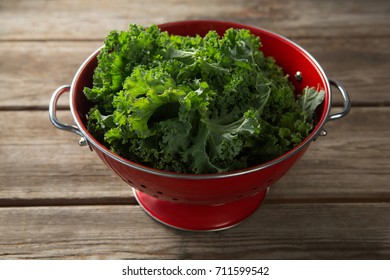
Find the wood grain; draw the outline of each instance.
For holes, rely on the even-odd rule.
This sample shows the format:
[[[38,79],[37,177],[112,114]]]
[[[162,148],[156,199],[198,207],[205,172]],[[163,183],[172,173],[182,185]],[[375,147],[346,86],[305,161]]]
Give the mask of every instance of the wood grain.
[[[390,259],[390,131],[388,127],[390,116],[390,2],[386,0],[348,0],[344,1],[300,0],[284,1],[262,0],[195,0],[138,1],[116,0],[60,0],[56,1],[2,0],[0,4],[0,259]],[[349,92],[353,106],[347,118],[325,124],[329,135],[314,142],[301,160],[279,181],[271,189],[264,204],[244,223],[227,231],[208,233],[183,232],[168,228],[149,218],[136,202],[129,186],[113,174],[98,158],[95,153],[77,145],[78,136],[55,129],[49,122],[47,108],[52,93],[59,85],[70,84],[77,69],[87,56],[100,46],[111,29],[125,30],[130,23],[148,24],[191,19],[211,19],[233,21],[269,29],[291,39],[302,46],[320,63],[328,77],[339,80]],[[60,100],[62,111],[57,112],[61,120],[71,123],[66,96]],[[333,113],[343,103],[335,89]]]
[[[103,203],[101,204],[134,203],[130,187],[113,174],[100,160],[95,153],[86,148],[78,147],[78,136],[54,128],[49,122],[47,111],[1,111],[0,116],[0,124],[2,131],[0,142],[0,205],[28,205],[32,203],[42,203],[46,205],[83,204]],[[390,108],[355,108],[345,119],[327,123],[328,136],[319,139],[311,145],[307,153],[272,189],[268,198],[275,203],[326,201],[326,202],[351,201],[375,201],[390,202],[390,148],[389,144],[390,132],[387,128],[387,121],[390,117]],[[65,122],[71,123],[69,112],[61,111],[58,117]]]
[[[65,84],[71,84],[74,75],[81,64],[92,52],[102,45],[102,42],[0,42],[0,74],[1,72],[0,81],[2,88],[0,98],[0,106],[10,108],[33,108],[48,108],[49,101],[52,93],[58,87]],[[62,105],[68,104],[67,97],[60,100]]]
[[[16,199],[20,200],[20,205],[31,203],[51,204],[56,203],[100,203],[103,198],[114,203],[120,201],[124,203],[123,199],[131,196],[131,188],[119,179],[100,161],[96,155],[87,148],[78,146],[78,136],[57,129],[50,123],[47,111],[2,111],[0,115],[0,126],[3,132],[0,139],[1,174],[0,178],[0,205],[7,205]],[[61,111],[58,116],[62,122],[72,123],[69,111]],[[52,202],[52,200],[62,198],[64,202]]]
[[[38,108],[47,108],[51,94],[59,86],[65,84],[71,84],[74,75],[81,64],[92,52],[102,45],[101,41],[95,42],[0,42],[0,82],[2,86],[0,98],[0,108],[17,108],[21,109]],[[350,93],[353,105],[390,105],[390,78],[390,52],[388,47],[390,43],[390,38],[384,38],[372,39],[368,38],[348,39],[330,39],[319,38],[317,39],[298,39],[298,43],[315,57],[322,66],[328,77],[339,80]],[[341,99],[336,89],[334,96],[334,105],[341,105]],[[61,104],[68,104],[66,100]]]
[[[0,258],[11,259],[28,259],[32,258],[47,259],[226,259],[388,259],[390,255],[390,243],[388,239],[390,232],[390,204],[355,203],[347,204],[308,204],[270,205],[266,203],[246,221],[240,225],[227,231],[199,233],[178,231],[162,225],[151,219],[137,206],[97,206],[0,208]]]
[[[326,1],[318,0],[314,1],[308,0],[281,1],[261,0],[240,1],[232,0],[179,0],[160,1],[152,0],[137,1],[115,0],[102,0],[97,4],[93,1],[64,0],[58,1],[50,1],[38,0],[33,2],[26,0],[19,1],[3,0],[0,4],[0,40],[91,40],[101,39],[112,29],[124,30],[131,23],[146,25],[180,20],[195,19],[212,19],[234,21],[263,27],[289,37],[331,37],[390,36],[390,21],[388,16],[390,9],[387,0],[377,0],[369,1],[359,0],[341,2],[336,0]]]

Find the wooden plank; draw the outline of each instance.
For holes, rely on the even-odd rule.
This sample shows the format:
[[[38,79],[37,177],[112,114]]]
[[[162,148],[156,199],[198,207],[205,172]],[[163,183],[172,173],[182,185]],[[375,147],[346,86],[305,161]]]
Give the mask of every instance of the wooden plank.
[[[116,177],[98,158],[94,152],[90,152],[87,147],[79,148],[77,136],[54,128],[50,123],[46,111],[0,111],[0,125],[2,132],[0,139],[0,205],[36,205],[37,201],[45,205],[84,204],[103,203],[107,204],[134,203],[129,186]],[[319,139],[311,145],[304,157],[278,182],[271,189],[268,200],[280,203],[298,202],[377,201],[386,202],[390,200],[390,151],[389,146],[390,132],[387,125],[390,117],[390,107],[375,107],[373,108],[353,108],[349,116],[342,120],[331,122],[326,125],[328,136]],[[58,118],[70,123],[69,112],[61,111]]]
[[[27,0],[15,2],[10,0],[0,2],[0,40],[36,40],[101,39],[112,29],[126,29],[129,23],[137,23],[146,25],[171,21],[191,19],[211,19],[235,21],[271,29],[286,36],[299,37],[310,37],[371,36],[390,36],[390,23],[388,15],[390,10],[390,6],[387,0],[366,1],[362,0],[352,0],[340,2],[336,0],[326,1],[297,0],[280,3],[269,0],[236,1],[232,0],[214,0],[184,1],[170,0],[164,2],[151,0],[137,1],[116,0],[94,1],[62,1],[50,2],[40,0],[32,2]]]
[[[328,39],[324,38],[312,39],[297,39],[296,42],[310,53],[320,64],[328,78],[338,80],[343,84],[350,95],[353,105],[390,105],[390,96],[388,93],[390,90],[390,59],[390,51],[388,47],[390,44],[390,38],[373,38],[365,37],[363,38],[346,38]],[[335,104],[341,104],[340,94],[335,89],[333,95]]]
[[[0,45],[0,82],[2,86],[0,98],[0,106],[4,106],[13,108],[28,107],[43,107],[47,108],[52,92],[58,87],[65,84],[71,84],[74,75],[81,64],[91,53],[103,44],[102,42],[2,42]],[[61,104],[68,104],[68,97],[61,99]]]
[[[7,259],[171,259],[388,259],[390,255],[390,204],[362,204],[356,203],[344,204],[306,204],[272,205],[265,203],[258,211],[242,224],[227,231],[198,233],[177,231],[162,225],[151,219],[137,206],[108,206],[0,208],[0,258]]]
[[[68,133],[54,128],[49,120],[47,111],[4,111],[0,113],[1,118],[0,125],[3,131],[0,138],[1,173],[0,178],[0,205],[8,205],[10,201],[17,199],[19,205],[30,204],[76,203],[102,203],[101,199],[112,202],[129,203],[129,197],[131,203],[132,193],[130,187],[113,174],[99,159],[96,154],[92,152],[86,147],[79,147],[78,142],[79,137],[72,133]],[[70,112],[66,111],[59,111],[58,116],[64,123],[72,123]],[[60,198],[65,202],[53,202],[51,200]]]
[[[96,49],[103,44],[98,41],[96,42],[0,42],[0,84],[2,85],[0,97],[0,107],[13,108],[29,108],[34,107],[47,108],[51,93],[59,86],[71,83],[74,75],[81,63]],[[376,39],[366,38],[350,39],[346,42],[344,38],[336,39],[329,39],[320,38],[316,39],[300,39],[296,41],[315,57],[323,67],[328,77],[339,80],[349,92],[354,105],[385,105],[390,104],[390,76],[390,52],[388,47],[390,43],[390,38],[380,38]],[[342,104],[339,95],[336,90],[334,104]]]

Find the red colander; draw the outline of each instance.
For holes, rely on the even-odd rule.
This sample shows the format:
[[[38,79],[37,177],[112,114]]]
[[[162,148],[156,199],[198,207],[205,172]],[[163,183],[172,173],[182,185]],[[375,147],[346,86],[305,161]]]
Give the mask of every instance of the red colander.
[[[91,54],[80,67],[75,75],[71,86],[61,86],[53,94],[50,102],[49,113],[51,122],[57,128],[73,132],[81,136],[79,144],[83,146],[88,146],[97,153],[104,163],[133,188],[136,199],[144,210],[155,219],[165,224],[175,228],[187,230],[217,230],[229,228],[243,221],[257,209],[265,198],[268,188],[284,175],[307,150],[311,141],[321,135],[325,135],[324,125],[327,121],[339,119],[348,114],[350,107],[350,103],[348,95],[344,88],[338,82],[328,79],[320,66],[310,54],[296,44],[281,36],[266,30],[236,23],[216,21],[207,21],[199,20],[168,23],[159,25],[162,30],[172,34],[193,36],[197,34],[203,36],[210,30],[216,30],[221,36],[228,28],[245,28],[261,38],[262,45],[261,49],[266,56],[272,56],[290,78],[297,91],[301,92],[305,86],[319,87],[325,91],[325,97],[323,102],[316,112],[317,123],[309,136],[292,150],[273,160],[250,168],[226,173],[197,175],[172,173],[144,166],[121,157],[113,153],[95,139],[86,129],[87,115],[91,107],[83,93],[84,87],[92,85],[93,72],[97,65],[97,56],[100,49]],[[62,124],[56,117],[56,108],[59,97],[66,92],[70,92],[70,108],[75,125]],[[331,85],[335,86],[343,96],[344,107],[341,112],[330,115],[332,95]]]

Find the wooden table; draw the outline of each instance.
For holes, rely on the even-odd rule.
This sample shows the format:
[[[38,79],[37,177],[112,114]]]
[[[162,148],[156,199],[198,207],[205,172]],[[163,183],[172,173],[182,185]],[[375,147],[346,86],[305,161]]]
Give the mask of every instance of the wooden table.
[[[9,259],[51,258],[56,259],[302,259],[390,259],[390,2],[386,0],[356,1],[321,0],[267,1],[209,0],[129,1],[125,0],[87,1],[1,0],[0,6],[0,258]],[[303,158],[278,182],[272,187],[265,202],[258,211],[242,224],[226,231],[197,233],[174,230],[158,223],[147,216],[134,199],[130,187],[113,174],[98,158],[95,153],[78,146],[76,136],[56,129],[49,122],[48,105],[52,92],[60,85],[70,83],[77,68],[90,53],[101,45],[106,34],[113,29],[125,30],[130,22],[145,25],[185,19],[213,19],[234,21],[266,28],[285,36],[298,43],[317,59],[329,77],[339,80],[350,93],[353,107],[347,118],[326,124],[328,135],[313,143]],[[62,120],[72,122],[66,101],[63,97],[59,116]],[[341,110],[341,98],[334,98],[335,111]]]

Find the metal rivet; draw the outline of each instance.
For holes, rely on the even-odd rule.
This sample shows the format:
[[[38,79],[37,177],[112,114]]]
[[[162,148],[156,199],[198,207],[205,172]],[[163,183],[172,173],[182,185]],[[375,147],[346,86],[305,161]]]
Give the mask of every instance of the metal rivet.
[[[297,82],[301,83],[303,79],[302,73],[299,71],[298,70],[295,74],[295,78]]]
[[[323,129],[320,133],[319,135],[323,137],[326,136],[327,136],[327,131]]]
[[[81,137],[78,143],[80,146],[87,146],[88,144],[87,140],[83,137]]]

